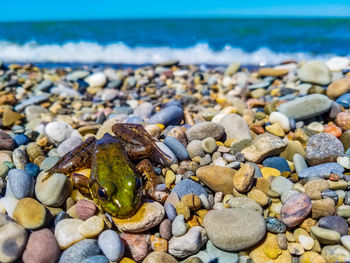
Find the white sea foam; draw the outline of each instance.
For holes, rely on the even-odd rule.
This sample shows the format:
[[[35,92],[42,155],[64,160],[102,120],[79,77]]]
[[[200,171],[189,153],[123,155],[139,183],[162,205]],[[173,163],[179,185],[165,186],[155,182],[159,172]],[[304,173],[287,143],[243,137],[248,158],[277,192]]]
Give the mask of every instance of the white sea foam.
[[[164,46],[160,47],[129,47],[122,43],[117,43],[105,45],[101,45],[97,43],[85,42],[70,42],[62,45],[50,44],[40,45],[34,42],[30,42],[22,45],[5,41],[0,41],[0,60],[7,62],[33,62],[72,63],[115,63],[136,64],[159,63],[175,59],[184,64],[201,64],[222,65],[231,63],[237,61],[246,65],[254,65],[277,64],[285,60],[293,59],[299,61],[303,60],[318,59],[326,60],[333,56],[332,54],[313,55],[306,53],[280,53],[274,52],[267,48],[260,48],[253,52],[247,52],[239,48],[235,48],[227,45],[223,50],[215,51],[204,43],[196,44],[195,46],[186,48],[172,48]]]

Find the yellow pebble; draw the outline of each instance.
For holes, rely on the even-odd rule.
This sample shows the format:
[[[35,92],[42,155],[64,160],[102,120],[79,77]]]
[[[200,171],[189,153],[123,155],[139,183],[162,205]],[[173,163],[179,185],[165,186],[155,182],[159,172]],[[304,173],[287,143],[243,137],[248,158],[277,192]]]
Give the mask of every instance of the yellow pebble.
[[[326,261],[321,255],[317,253],[312,251],[307,251],[309,252],[306,252],[300,257],[299,262],[302,263],[326,263]]]
[[[124,257],[118,262],[121,263],[137,263],[135,261],[129,258],[125,257]]]
[[[160,251],[167,252],[168,248],[168,241],[165,239],[158,237],[154,235],[151,235],[150,239],[151,243],[151,248],[155,251]]]
[[[260,205],[263,206],[267,205],[269,198],[265,193],[258,189],[254,188],[247,194],[248,198],[249,198],[256,202]]]
[[[278,170],[274,168],[268,167],[263,167],[261,170],[261,172],[262,174],[265,179],[269,179],[270,176],[280,176],[281,174],[282,173]]]
[[[202,219],[204,219],[205,216],[208,212],[208,210],[204,209],[200,209],[202,210],[199,210],[196,212],[198,216]]]
[[[218,94],[217,99],[216,97],[216,102],[219,103],[225,103],[226,101],[226,99],[224,95],[222,94]]]
[[[104,221],[101,217],[97,216],[92,216],[86,220],[80,225],[78,229],[80,234],[84,236],[86,238],[92,238],[97,236],[103,231],[104,227]]]
[[[165,126],[162,124],[156,124],[157,126],[161,128],[162,132],[164,130]]]
[[[198,226],[202,225],[199,223],[203,221],[202,220],[199,216],[194,215],[187,223],[190,228],[195,227],[193,226]]]
[[[216,141],[216,145],[219,146],[224,146],[224,143],[220,141]]]
[[[190,209],[198,210],[201,206],[201,201],[199,197],[197,195],[193,194],[185,194],[181,199],[181,201],[187,205]]]
[[[71,196],[75,202],[79,201],[80,200],[85,199],[85,198],[76,188],[74,191],[73,189]]]
[[[265,127],[266,130],[272,134],[277,136],[282,137],[286,134],[285,133],[282,127],[279,123],[275,123],[271,125]]]
[[[175,173],[171,170],[169,170],[166,172],[165,179],[166,186],[169,190],[170,188],[170,187],[175,181],[176,177]]]
[[[185,220],[188,220],[189,219],[191,214],[190,215],[190,210],[188,206],[183,202],[179,201],[181,202],[176,203],[175,208],[178,215],[182,214],[184,216]]]

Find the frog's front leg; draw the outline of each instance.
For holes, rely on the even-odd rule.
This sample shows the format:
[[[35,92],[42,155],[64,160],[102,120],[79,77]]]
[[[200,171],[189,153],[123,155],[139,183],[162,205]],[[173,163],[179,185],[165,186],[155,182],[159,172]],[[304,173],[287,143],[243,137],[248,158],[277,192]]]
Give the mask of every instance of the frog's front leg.
[[[147,194],[154,199],[153,196],[154,198],[155,187],[157,186],[158,182],[157,176],[153,169],[153,168],[149,160],[147,159],[142,159],[144,160],[140,161],[136,167],[140,173],[141,174],[146,177],[146,182],[145,189]]]
[[[75,171],[82,169],[91,167],[91,161],[95,146],[96,142],[96,137],[90,137],[76,147],[61,158],[56,165],[47,171],[48,174],[47,177],[54,173],[62,173],[67,175]]]

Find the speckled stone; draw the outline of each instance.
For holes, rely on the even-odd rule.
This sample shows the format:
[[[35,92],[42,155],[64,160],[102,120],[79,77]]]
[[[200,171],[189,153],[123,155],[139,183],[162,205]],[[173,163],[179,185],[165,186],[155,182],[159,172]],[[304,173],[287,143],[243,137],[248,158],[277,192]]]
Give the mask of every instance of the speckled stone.
[[[306,159],[309,165],[313,166],[319,164],[332,162],[336,162],[337,157],[344,155],[344,150],[343,146],[339,140],[334,136],[330,134],[326,133],[318,133],[320,134],[313,135],[308,142],[306,150]]]
[[[296,193],[289,197],[285,203],[283,205],[281,209],[281,217],[282,221],[286,226],[291,227],[298,225],[310,212],[312,207],[311,201],[307,195],[303,193]]]

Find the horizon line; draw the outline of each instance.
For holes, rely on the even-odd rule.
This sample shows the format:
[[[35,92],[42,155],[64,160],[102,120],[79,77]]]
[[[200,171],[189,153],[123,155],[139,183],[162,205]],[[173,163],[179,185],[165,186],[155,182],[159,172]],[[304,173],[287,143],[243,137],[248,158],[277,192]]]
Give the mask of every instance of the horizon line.
[[[12,23],[35,22],[64,22],[87,21],[110,21],[133,20],[172,20],[191,19],[195,20],[210,19],[215,20],[215,19],[219,20],[230,19],[350,19],[350,14],[349,16],[319,15],[269,15],[235,15],[229,16],[225,15],[221,16],[207,15],[209,16],[180,16],[158,17],[111,17],[101,18],[91,17],[76,19],[78,18],[63,18],[65,19],[59,18],[50,20],[44,19],[38,19],[16,20],[1,20],[0,18],[0,23]]]

